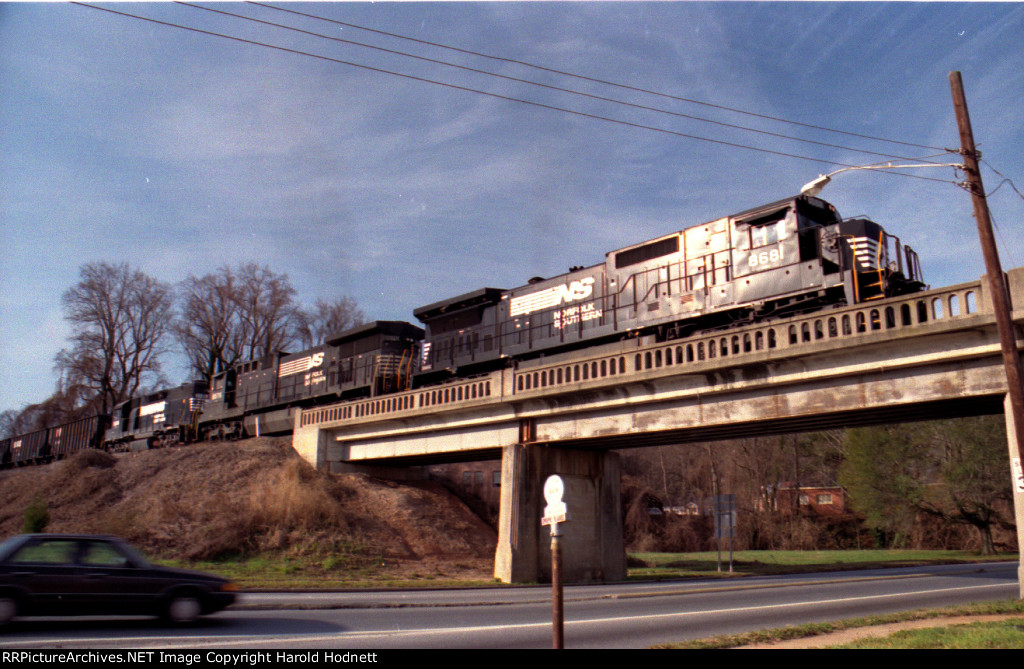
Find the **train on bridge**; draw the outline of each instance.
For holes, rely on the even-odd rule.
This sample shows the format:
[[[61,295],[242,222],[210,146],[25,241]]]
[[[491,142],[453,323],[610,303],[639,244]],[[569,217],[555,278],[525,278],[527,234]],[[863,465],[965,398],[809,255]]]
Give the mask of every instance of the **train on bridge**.
[[[207,381],[197,381],[126,400],[113,408],[113,412],[0,440],[0,466],[19,466],[52,461],[88,447],[117,451],[144,449],[208,439],[287,434],[293,430],[295,412],[304,408],[390,394],[414,388],[441,385],[545,355],[585,348],[619,339],[650,335],[666,340],[822,309],[911,293],[925,288],[917,254],[878,224],[865,218],[842,219],[831,203],[802,194],[606,253],[603,262],[546,279],[537,277],[514,289],[483,288],[418,308],[412,313],[425,327],[397,321],[376,321],[348,330],[307,351],[277,354],[241,363]]]

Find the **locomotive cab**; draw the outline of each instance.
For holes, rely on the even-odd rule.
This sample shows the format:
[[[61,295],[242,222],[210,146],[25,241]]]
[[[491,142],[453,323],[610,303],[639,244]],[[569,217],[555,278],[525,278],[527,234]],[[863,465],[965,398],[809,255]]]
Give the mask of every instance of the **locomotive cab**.
[[[854,303],[915,292],[925,287],[918,257],[913,249],[902,244],[899,238],[886,232],[880,225],[868,219],[858,218],[842,221],[837,227],[838,243],[834,244],[840,253],[843,269],[850,270],[848,298]]]

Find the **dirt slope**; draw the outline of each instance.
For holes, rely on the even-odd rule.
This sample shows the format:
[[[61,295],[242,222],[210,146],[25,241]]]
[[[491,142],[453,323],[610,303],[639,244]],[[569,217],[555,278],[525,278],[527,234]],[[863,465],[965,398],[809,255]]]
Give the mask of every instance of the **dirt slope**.
[[[124,537],[150,554],[171,558],[201,559],[248,551],[275,550],[303,552],[366,551],[404,560],[445,558],[488,562],[493,559],[496,533],[438,483],[400,484],[359,475],[329,475],[312,469],[291,450],[288,439],[265,439],[205,444],[118,456],[92,450],[50,465],[0,472],[0,538],[21,533],[25,508],[39,495],[48,505],[51,520],[47,532],[109,533]]]

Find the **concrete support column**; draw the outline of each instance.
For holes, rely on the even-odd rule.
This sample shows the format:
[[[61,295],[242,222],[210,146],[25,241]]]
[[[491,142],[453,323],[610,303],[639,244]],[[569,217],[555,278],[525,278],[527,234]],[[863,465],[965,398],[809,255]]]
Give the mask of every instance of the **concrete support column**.
[[[568,583],[623,580],[626,575],[626,566],[620,493],[621,461],[616,453],[553,448],[536,444],[517,444],[503,448],[499,532],[495,561],[495,578],[508,583],[551,582],[551,557],[549,528],[540,524],[544,506],[543,485],[548,475],[557,474],[564,480],[569,520],[562,525],[563,580]]]
[[[301,411],[296,414],[292,440],[293,448],[304,460],[317,469],[327,469],[327,453],[329,445],[329,431],[319,429],[319,426],[300,426]]]
[[[1019,597],[1024,600],[1024,475],[1021,468],[1024,464],[1020,460],[1013,420],[1008,394],[1004,401],[1004,406],[1011,471],[1014,509],[1018,543],[1021,558],[1018,564]]]

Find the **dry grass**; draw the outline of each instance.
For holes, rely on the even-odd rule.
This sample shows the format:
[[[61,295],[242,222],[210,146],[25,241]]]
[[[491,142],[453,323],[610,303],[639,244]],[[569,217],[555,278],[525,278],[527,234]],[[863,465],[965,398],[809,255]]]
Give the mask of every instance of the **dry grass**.
[[[240,442],[206,444],[116,457],[92,450],[48,466],[0,472],[0,537],[20,533],[24,510],[40,492],[50,508],[50,532],[108,533],[124,537],[151,555],[174,559],[195,560],[273,552],[323,556],[358,553],[415,561],[431,558],[474,559],[494,557],[495,532],[440,486],[432,483],[400,484],[359,475],[329,475],[315,470],[295,455],[286,439],[261,439]]]

